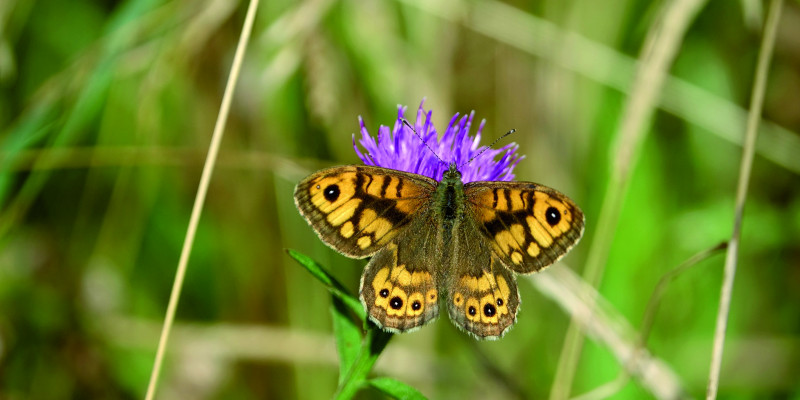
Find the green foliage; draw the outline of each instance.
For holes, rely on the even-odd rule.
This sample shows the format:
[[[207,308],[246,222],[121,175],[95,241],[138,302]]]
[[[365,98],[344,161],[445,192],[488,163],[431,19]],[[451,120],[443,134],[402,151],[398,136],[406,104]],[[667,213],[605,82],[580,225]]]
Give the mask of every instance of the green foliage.
[[[325,285],[334,297],[348,307],[350,311],[356,314],[362,321],[366,321],[366,312],[358,299],[347,293],[347,289],[340,283],[321,266],[317,263],[307,256],[294,250],[288,249],[287,253],[311,273],[317,279]]]
[[[397,103],[415,110],[422,98],[440,127],[456,112],[476,111],[477,121],[486,118],[482,141],[487,143],[512,128],[524,158],[516,171],[517,178],[549,185],[569,195],[586,211],[586,237],[556,268],[582,272],[596,232],[622,115],[646,34],[667,2],[629,0],[606,3],[547,0],[538,2],[382,0],[262,1],[189,262],[157,398],[328,398],[337,390],[341,396],[415,398],[420,392],[432,398],[547,398],[571,315],[557,301],[520,280],[522,304],[515,327],[499,342],[475,342],[451,326],[446,316],[414,333],[390,336],[371,326],[355,293],[365,261],[347,259],[326,247],[298,214],[291,195],[295,183],[318,168],[358,162],[351,145],[361,115],[371,132],[394,121]],[[72,0],[0,1],[0,399],[143,398],[208,145],[247,4],[215,0],[185,2]],[[660,278],[692,256],[730,238],[746,109],[751,95],[764,3],[749,1],[708,3],[691,26],[670,69],[621,210],[599,293],[638,332],[650,297]],[[719,396],[726,398],[797,398],[800,369],[800,134],[800,61],[790,25],[800,2],[785,2],[785,16],[770,74],[752,179],[749,188]],[[724,258],[717,254],[687,270],[666,287],[646,348],[677,376],[690,397],[704,396]],[[571,395],[583,394],[612,380],[624,366],[604,343],[588,338]],[[636,399],[653,395],[647,385],[635,377],[613,398]]]
[[[373,387],[379,390],[385,394],[397,399],[404,399],[411,400],[426,399],[423,395],[415,389],[406,384],[395,379],[384,377],[377,378],[369,379],[369,384]]]
[[[379,378],[367,379],[370,370],[392,337],[391,333],[384,332],[367,319],[364,309],[356,297],[346,292],[342,285],[322,267],[307,256],[292,250],[287,250],[288,254],[326,286],[333,296],[332,309],[334,324],[334,334],[340,361],[339,385],[334,397],[338,399],[350,399],[362,388],[368,385],[372,386],[384,393],[398,399],[425,399],[420,393],[411,387],[395,379],[387,378]],[[366,334],[362,337],[361,330],[353,321],[351,315],[355,315],[362,326],[366,328]]]

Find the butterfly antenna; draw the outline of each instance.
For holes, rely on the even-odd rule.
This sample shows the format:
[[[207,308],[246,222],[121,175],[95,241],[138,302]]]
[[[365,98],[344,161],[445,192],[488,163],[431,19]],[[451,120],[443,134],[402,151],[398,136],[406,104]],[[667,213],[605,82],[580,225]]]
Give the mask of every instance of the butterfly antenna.
[[[427,143],[421,136],[408,121],[405,118],[401,118],[402,122],[415,133],[416,136],[422,141],[425,146],[441,163],[446,164],[438,155]]]
[[[490,149],[498,142],[511,134],[515,132],[515,129],[511,129],[500,137],[494,140],[490,145],[483,148],[479,153],[472,157],[467,161],[459,166],[460,167],[464,165],[468,164],[481,155],[486,151]]]

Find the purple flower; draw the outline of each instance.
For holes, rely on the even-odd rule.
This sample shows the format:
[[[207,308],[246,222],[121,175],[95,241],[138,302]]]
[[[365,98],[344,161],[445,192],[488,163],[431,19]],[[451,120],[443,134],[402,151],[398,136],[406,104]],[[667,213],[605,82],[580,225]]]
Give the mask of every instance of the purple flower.
[[[391,132],[389,127],[381,125],[378,132],[377,141],[368,132],[361,117],[359,119],[361,130],[361,138],[359,142],[366,151],[366,155],[360,151],[353,134],[353,142],[356,153],[366,165],[374,165],[424,175],[440,181],[451,163],[457,166],[462,175],[462,181],[466,183],[474,181],[509,181],[514,178],[513,169],[523,157],[515,153],[518,147],[514,142],[499,149],[490,149],[483,151],[487,146],[478,147],[485,120],[481,122],[474,137],[469,135],[475,111],[460,118],[458,112],[453,116],[443,136],[439,139],[431,120],[432,111],[425,112],[423,108],[424,99],[419,107],[414,128],[417,134],[403,123],[405,107],[398,105],[398,117]],[[501,154],[499,160],[494,159]],[[472,157],[476,158],[467,163]]]

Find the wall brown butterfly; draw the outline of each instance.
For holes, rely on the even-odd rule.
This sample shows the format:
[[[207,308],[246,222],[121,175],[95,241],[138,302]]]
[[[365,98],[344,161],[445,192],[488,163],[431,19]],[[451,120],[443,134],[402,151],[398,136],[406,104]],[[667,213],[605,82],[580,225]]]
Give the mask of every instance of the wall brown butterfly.
[[[372,321],[389,332],[407,332],[438,318],[441,296],[453,324],[479,339],[495,339],[501,337],[515,322],[520,301],[514,273],[526,274],[541,270],[564,256],[581,238],[584,227],[584,214],[572,200],[554,189],[530,182],[482,181],[463,183],[457,167],[452,163],[440,182],[422,175],[374,166],[342,166],[321,170],[302,180],[295,188],[294,197],[297,208],[323,241],[338,252],[353,258],[372,257],[361,278],[360,297]]]

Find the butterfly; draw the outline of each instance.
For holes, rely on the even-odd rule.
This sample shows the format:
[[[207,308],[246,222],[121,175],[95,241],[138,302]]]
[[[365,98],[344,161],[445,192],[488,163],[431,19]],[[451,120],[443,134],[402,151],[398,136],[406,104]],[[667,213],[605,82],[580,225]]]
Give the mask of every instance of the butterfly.
[[[411,331],[437,318],[442,297],[451,320],[457,327],[479,339],[495,339],[504,335],[515,322],[520,300],[514,275],[536,272],[559,260],[580,240],[584,229],[584,214],[573,201],[558,191],[535,183],[506,181],[479,181],[463,183],[457,166],[451,163],[440,182],[419,174],[372,166],[340,166],[321,170],[303,179],[295,188],[294,198],[297,208],[323,242],[335,250],[351,258],[371,257],[361,277],[359,295],[370,319],[384,330],[397,333]]]

